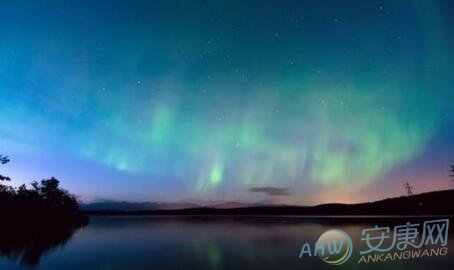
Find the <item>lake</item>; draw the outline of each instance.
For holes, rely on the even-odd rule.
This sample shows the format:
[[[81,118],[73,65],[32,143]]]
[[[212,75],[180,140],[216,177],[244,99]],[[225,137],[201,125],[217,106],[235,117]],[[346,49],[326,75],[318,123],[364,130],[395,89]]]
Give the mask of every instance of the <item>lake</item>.
[[[342,218],[336,217],[324,218],[278,217],[96,217],[91,217],[90,223],[85,227],[50,241],[31,240],[25,244],[18,244],[16,239],[0,240],[13,242],[1,243],[0,269],[61,269],[108,270],[125,269],[129,270],[144,269],[211,269],[215,270],[228,269],[369,269],[453,269],[454,259],[451,253],[454,242],[452,231],[449,234],[448,251],[447,255],[431,256],[420,258],[382,262],[359,263],[359,250],[365,250],[365,242],[360,240],[362,230],[376,225],[389,226],[422,222],[416,218]],[[349,260],[342,265],[334,266],[328,264],[317,257],[299,256],[303,243],[316,243],[321,233],[331,229],[338,229],[347,233],[353,241],[353,253]],[[422,220],[430,220],[435,218],[425,218]]]

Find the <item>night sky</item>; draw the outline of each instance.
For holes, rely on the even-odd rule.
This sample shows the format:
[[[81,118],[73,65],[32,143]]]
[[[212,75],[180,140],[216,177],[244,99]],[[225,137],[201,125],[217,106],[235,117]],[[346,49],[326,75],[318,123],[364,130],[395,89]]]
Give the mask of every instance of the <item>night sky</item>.
[[[61,180],[63,186],[84,200],[177,201],[238,201],[306,204],[363,201],[404,194],[403,184],[408,180],[415,188],[415,192],[452,188],[448,170],[454,156],[454,3],[447,1],[228,1],[24,1],[2,1],[0,5],[0,153],[11,157],[11,163],[1,167],[0,172],[11,177],[13,186],[53,176]]]

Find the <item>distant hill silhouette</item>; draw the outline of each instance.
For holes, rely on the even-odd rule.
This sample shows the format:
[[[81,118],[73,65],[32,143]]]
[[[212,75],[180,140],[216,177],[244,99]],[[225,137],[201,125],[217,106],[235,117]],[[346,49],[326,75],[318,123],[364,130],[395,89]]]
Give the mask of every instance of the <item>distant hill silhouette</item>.
[[[178,209],[197,208],[201,206],[199,204],[191,203],[170,203],[148,202],[138,202],[116,201],[103,201],[101,202],[97,202],[86,204],[81,204],[78,208],[82,211],[102,211],[106,210],[123,211],[132,211],[155,210],[169,210]]]
[[[114,209],[105,209],[98,211],[83,211],[88,214],[99,215],[294,215],[311,216],[354,215],[454,215],[454,206],[453,202],[454,194],[454,190],[443,190],[418,194],[410,197],[406,196],[391,198],[373,202],[354,204],[325,204],[314,206],[252,206],[228,208],[222,207],[195,207],[191,208],[167,210],[163,209],[147,210],[137,210],[129,211]]]
[[[84,211],[138,211],[161,210],[177,210],[195,208],[200,208],[205,207],[212,208],[227,209],[234,208],[249,207],[253,205],[244,203],[231,201],[225,202],[212,202],[204,204],[203,203],[183,202],[172,203],[150,202],[139,202],[117,201],[100,201],[102,202],[97,202],[85,204],[80,204],[79,210]],[[252,206],[258,206],[257,204]]]

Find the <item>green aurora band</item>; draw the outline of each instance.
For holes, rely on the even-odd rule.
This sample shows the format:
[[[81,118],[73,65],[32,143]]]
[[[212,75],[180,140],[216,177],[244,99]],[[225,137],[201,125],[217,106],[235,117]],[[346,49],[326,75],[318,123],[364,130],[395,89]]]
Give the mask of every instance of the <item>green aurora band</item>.
[[[378,18],[359,30],[351,25],[361,25],[363,18],[341,9],[339,16],[347,26],[334,26],[319,33],[321,29],[295,34],[286,24],[265,33],[260,22],[245,22],[239,34],[229,30],[235,27],[233,18],[211,39],[214,26],[204,26],[205,21],[183,17],[180,21],[164,20],[160,25],[169,29],[169,34],[162,34],[157,26],[147,28],[143,18],[132,24],[134,31],[129,30],[128,25],[111,30],[99,29],[75,32],[78,40],[94,40],[79,51],[76,40],[66,33],[62,42],[58,33],[38,29],[38,34],[20,38],[21,29],[11,30],[8,40],[0,48],[0,147],[34,157],[42,153],[64,153],[74,158],[102,165],[129,176],[145,176],[152,181],[162,181],[176,189],[182,189],[186,195],[214,194],[223,189],[236,191],[258,186],[292,187],[297,191],[306,186],[320,188],[361,188],[421,154],[451,108],[447,102],[452,96],[450,72],[454,58],[451,50],[444,42],[450,31],[437,5],[419,4],[408,8],[412,11],[408,22],[399,22],[399,7],[396,15],[383,24]],[[324,18],[309,17],[310,25],[321,23],[335,24],[329,14]],[[412,24],[416,28],[408,33],[396,34]],[[13,55],[8,48],[20,43],[33,45],[18,46]],[[22,74],[20,79],[11,75],[13,71]],[[152,66],[150,75],[142,70]],[[96,47],[97,43],[105,44],[102,50]],[[17,54],[24,63],[18,65]],[[189,24],[191,30],[185,30],[184,24]],[[129,38],[117,40],[118,35]],[[337,35],[338,31],[351,33]]]

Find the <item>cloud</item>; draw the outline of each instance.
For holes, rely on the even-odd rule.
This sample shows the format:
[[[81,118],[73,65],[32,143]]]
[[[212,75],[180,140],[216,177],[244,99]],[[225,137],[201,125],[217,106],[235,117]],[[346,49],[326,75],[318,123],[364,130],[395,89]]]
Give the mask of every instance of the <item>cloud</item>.
[[[248,189],[249,192],[261,193],[265,194],[269,196],[286,196],[291,194],[288,189],[284,188],[272,187],[253,187]]]

